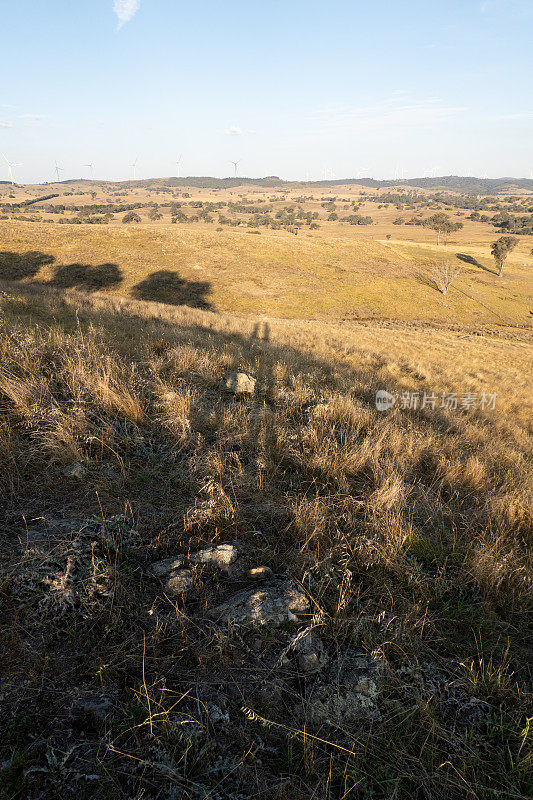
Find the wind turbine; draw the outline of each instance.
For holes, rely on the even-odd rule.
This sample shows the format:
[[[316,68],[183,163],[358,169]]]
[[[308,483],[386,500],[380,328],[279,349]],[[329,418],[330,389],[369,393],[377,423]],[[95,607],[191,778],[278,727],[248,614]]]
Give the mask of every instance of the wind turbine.
[[[94,176],[93,173],[93,168],[94,166],[91,162],[90,164],[82,165],[85,167],[89,169],[90,170],[91,180],[92,180]]]
[[[176,161],[177,167],[177,177],[180,178],[181,166],[183,158],[183,157],[181,154]]]
[[[60,180],[60,172],[63,171],[63,168],[58,166],[57,161],[55,163],[55,170],[57,178],[57,182],[61,181]]]
[[[237,168],[239,163],[241,163],[241,160],[237,160],[239,161],[230,161],[234,166],[235,179],[237,176]]]
[[[23,165],[19,163],[10,163],[7,158],[4,154],[3,157],[8,167],[9,174],[11,182],[11,183],[14,187],[15,183],[13,173],[13,168],[16,167]]]
[[[138,158],[136,158],[134,162],[130,166],[133,172],[133,181],[137,180],[136,179],[136,165],[137,167]]]

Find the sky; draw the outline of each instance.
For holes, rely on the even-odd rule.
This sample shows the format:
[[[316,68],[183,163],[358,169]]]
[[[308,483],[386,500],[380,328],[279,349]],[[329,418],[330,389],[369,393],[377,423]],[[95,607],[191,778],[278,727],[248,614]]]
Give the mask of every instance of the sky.
[[[232,176],[236,160],[239,176],[260,177],[274,174],[288,180],[357,177],[393,178],[456,174],[488,177],[533,176],[533,46],[533,3],[529,0],[452,0],[436,3],[425,0],[214,0],[3,0],[0,58],[0,152],[13,164],[17,182],[51,182],[57,161],[62,179],[90,177],[92,163],[94,178],[125,181],[135,174],[137,178],[197,175]],[[0,158],[0,180],[8,180],[8,167]]]

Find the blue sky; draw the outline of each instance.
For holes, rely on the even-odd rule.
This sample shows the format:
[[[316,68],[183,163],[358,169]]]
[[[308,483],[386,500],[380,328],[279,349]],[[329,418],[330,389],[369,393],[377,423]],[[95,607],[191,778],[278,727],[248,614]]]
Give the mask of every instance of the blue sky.
[[[63,169],[62,178],[89,177],[84,164],[93,163],[95,178],[129,179],[136,158],[138,178],[177,175],[176,159],[182,154],[181,175],[231,175],[231,160],[241,159],[239,174],[253,176],[278,175],[286,179],[365,176],[381,177],[456,174],[529,177],[533,171],[532,0],[448,0],[447,4],[420,0],[284,0],[195,0],[19,0],[3,4],[0,101],[0,152],[21,165],[15,169],[18,182],[52,180],[55,159]],[[5,163],[0,163],[0,180],[8,178]]]

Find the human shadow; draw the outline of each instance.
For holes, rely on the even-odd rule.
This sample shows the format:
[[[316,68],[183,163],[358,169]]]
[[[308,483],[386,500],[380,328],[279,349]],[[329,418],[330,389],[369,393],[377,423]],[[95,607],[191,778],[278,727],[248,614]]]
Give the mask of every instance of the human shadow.
[[[24,253],[19,253],[7,251],[0,251],[0,278],[6,280],[12,280],[16,281],[34,277],[43,266],[53,264],[55,260],[54,256],[37,251],[31,251]]]
[[[495,274],[494,271],[482,264],[478,261],[472,256],[468,254],[456,253],[457,259],[463,262],[477,267],[483,270],[492,274]]]
[[[41,346],[33,383],[50,387],[46,406],[84,421],[90,435],[90,472],[83,482],[56,478],[53,465],[43,491],[43,480],[19,481],[5,510],[6,544],[29,553],[28,512],[35,508],[46,526],[36,551],[41,562],[47,535],[57,554],[71,552],[82,535],[91,544],[90,513],[114,520],[125,506],[141,532],[120,558],[120,603],[133,599],[139,608],[167,607],[178,620],[192,608],[201,646],[214,636],[202,603],[233,593],[232,581],[213,581],[182,612],[157,580],[149,577],[147,566],[155,558],[184,555],[214,542],[241,540],[258,564],[268,564],[308,594],[316,606],[346,628],[340,639],[340,654],[353,652],[353,630],[365,638],[376,608],[397,619],[397,628],[383,631],[382,640],[390,651],[403,653],[419,611],[422,625],[430,613],[429,646],[447,641],[454,665],[475,659],[478,645],[472,626],[488,631],[492,641],[505,640],[523,616],[522,604],[499,605],[473,570],[471,548],[480,529],[503,537],[506,522],[500,505],[490,507],[483,492],[459,481],[472,462],[473,427],[465,414],[393,410],[394,428],[375,406],[375,391],[383,388],[397,396],[413,389],[412,377],[385,371],[390,355],[365,361],[366,341],[346,340],[348,359],[342,345],[320,356],[324,329],[308,333],[321,339],[300,341],[296,334],[279,341],[276,322],[270,342],[260,338],[249,321],[219,321],[215,315],[165,308],[159,318],[129,300],[118,314],[109,298],[86,295],[54,304],[52,290],[22,283],[20,293],[51,300],[49,318],[55,332],[59,320],[71,334],[64,345],[90,369],[95,369],[95,339],[83,334],[95,327],[115,374],[126,379],[119,389],[146,397],[147,419],[138,429],[107,410],[108,393],[80,402],[80,382],[54,376],[60,357]],[[145,625],[138,623],[127,634],[127,660],[122,659],[110,677],[104,669],[116,647],[114,638],[103,647],[101,631],[108,623],[110,607],[100,603],[86,604],[87,627],[76,622],[70,637],[65,623],[52,643],[78,684],[100,667],[108,686],[136,681],[146,648]],[[176,629],[169,625],[168,633],[148,628],[148,662],[154,673],[170,675],[177,689],[198,673],[198,697],[217,681],[229,686],[229,670],[197,670],[190,658],[176,656]],[[261,378],[258,374],[257,402],[220,391],[221,372],[228,367],[277,376],[279,363],[288,367],[283,392],[270,410],[261,401]],[[248,661],[233,684],[254,699],[261,686],[247,678]],[[104,555],[129,527],[101,527]],[[59,697],[63,676],[51,670],[48,690]],[[149,349],[164,336],[169,345],[162,356],[148,357]],[[32,421],[32,434],[49,431],[49,416]],[[510,485],[509,463],[501,464],[501,487]],[[51,615],[33,614],[45,632]],[[287,687],[292,692],[294,668],[288,667]],[[154,401],[159,394],[168,406],[164,413]],[[243,578],[244,591],[257,590]],[[62,345],[56,334],[55,351]]]
[[[253,331],[251,337],[257,339],[268,342],[270,339],[270,327],[269,323],[265,321],[255,323]]]
[[[112,263],[105,263],[97,265],[91,265],[76,263],[62,266],[57,269],[54,277],[50,283],[52,286],[60,288],[80,288],[89,291],[95,291],[116,286],[122,282],[122,275],[121,271],[117,265]]]
[[[157,302],[172,305],[180,305],[207,310],[211,309],[211,305],[207,298],[211,291],[211,284],[206,281],[189,281],[181,277],[175,272],[167,270],[161,270],[151,274],[133,288],[133,296],[140,300]]]
[[[241,432],[252,450],[258,442],[265,404],[275,410],[287,406],[285,413],[300,424],[307,408],[340,394],[351,398],[368,410],[376,410],[376,392],[383,388],[397,399],[396,424],[402,429],[438,437],[450,435],[455,443],[454,458],[467,461],[471,454],[469,440],[464,437],[465,424],[470,425],[469,418],[460,411],[450,413],[440,405],[422,410],[419,404],[404,410],[400,405],[402,394],[414,392],[410,379],[389,375],[384,386],[383,370],[389,363],[387,356],[376,356],[372,364],[356,363],[332,352],[328,357],[320,356],[289,342],[281,342],[259,335],[262,323],[243,324],[240,330],[217,329],[214,314],[201,319],[171,308],[159,314],[148,306],[142,309],[124,297],[119,317],[103,300],[95,305],[91,297],[80,294],[72,308],[61,306],[62,318],[74,328],[97,321],[99,327],[109,332],[111,342],[118,324],[135,329],[141,323],[148,341],[159,342],[163,335],[173,345],[188,345],[202,352],[208,343],[213,357],[222,356],[226,367],[250,372],[258,380],[258,388],[251,402],[255,410],[248,420],[248,428]],[[320,462],[303,461],[287,444],[283,452],[283,476],[294,479],[304,491],[314,489],[323,477]],[[226,407],[236,399],[221,393],[215,402],[220,375],[216,374],[194,403],[190,414],[202,416],[215,410],[222,418]],[[482,511],[469,485],[458,483],[455,502],[466,520],[475,518],[488,522],[495,521],[490,513]],[[371,475],[363,469],[347,473],[347,483],[358,498],[364,496],[374,489]],[[413,467],[416,483],[429,489],[433,486],[436,463],[425,456]],[[41,302],[54,302],[54,295],[61,300],[61,292],[51,287],[28,283],[19,285],[20,291],[29,297],[38,297]],[[177,379],[186,379],[190,371],[188,362],[181,366],[170,357],[167,364],[162,366],[161,377],[171,383]],[[367,434],[352,427],[349,413],[345,422],[331,425],[331,436],[339,438],[341,444],[347,435],[355,440]],[[423,527],[427,524],[425,500],[421,493],[419,506],[413,501],[413,519]],[[508,479],[507,468],[495,469],[496,485],[504,485]],[[293,391],[293,385],[315,386],[314,392],[299,394]],[[280,363],[294,376],[288,381],[277,376]],[[423,392],[432,388],[424,385],[418,387],[419,403]],[[146,316],[153,311],[153,320]]]

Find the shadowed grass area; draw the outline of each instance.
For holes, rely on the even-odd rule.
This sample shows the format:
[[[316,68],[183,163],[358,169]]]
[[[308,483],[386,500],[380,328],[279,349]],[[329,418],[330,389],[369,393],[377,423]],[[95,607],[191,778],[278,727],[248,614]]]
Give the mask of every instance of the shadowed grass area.
[[[525,332],[472,337],[467,331],[369,323],[358,325],[250,319],[111,296],[54,291],[12,282],[0,297],[0,490],[2,529],[0,536],[1,670],[4,715],[0,725],[0,778],[10,797],[66,796],[83,791],[87,797],[205,797],[342,798],[481,798],[526,796],[531,753],[527,721],[530,686],[527,645],[533,592],[531,577],[531,456],[528,381],[529,344]],[[244,542],[258,563],[295,580],[311,601],[309,617],[332,659],[356,648],[381,665],[377,715],[317,721],[312,706],[314,678],[278,666],[296,623],[260,631],[218,627],[204,612],[235,589],[229,580],[195,568],[191,593],[176,600],[148,572],[152,562],[210,544]],[[401,393],[498,393],[495,409],[429,407],[378,412],[374,403],[376,389]],[[255,396],[239,400],[219,390],[220,376],[236,368],[258,378]],[[67,477],[63,470],[75,461],[84,468],[83,478]],[[215,723],[214,703],[228,720]],[[95,697],[108,702],[102,718]]]
[[[138,299],[166,303],[172,305],[185,305],[190,307],[208,309],[210,305],[207,299],[210,292],[210,286],[209,282],[187,281],[174,272],[166,270],[159,270],[148,277],[134,287],[133,293]]]
[[[55,286],[63,288],[71,288],[75,287],[91,291],[101,290],[106,288],[117,287],[122,281],[122,275],[120,270],[116,264],[106,263],[93,266],[84,264],[71,264],[65,265],[57,269],[51,283]]]
[[[438,290],[417,280],[419,272],[430,270],[433,263],[457,258],[453,249],[424,244],[372,241],[367,238],[290,236],[287,232],[270,231],[259,236],[248,236],[246,230],[207,231],[173,225],[111,227],[88,225],[67,226],[0,222],[0,236],[8,229],[14,255],[24,260],[26,251],[42,250],[50,259],[17,279],[55,282],[58,271],[66,282],[76,264],[85,265],[94,283],[97,279],[95,272],[111,262],[120,271],[120,282],[104,275],[99,288],[125,296],[173,304],[185,303],[227,312],[269,315],[288,318],[347,319],[383,318],[465,323],[530,325],[529,309],[533,304],[533,294],[530,270],[515,253],[503,278],[496,278],[489,269],[463,259],[463,271],[444,300]]]

